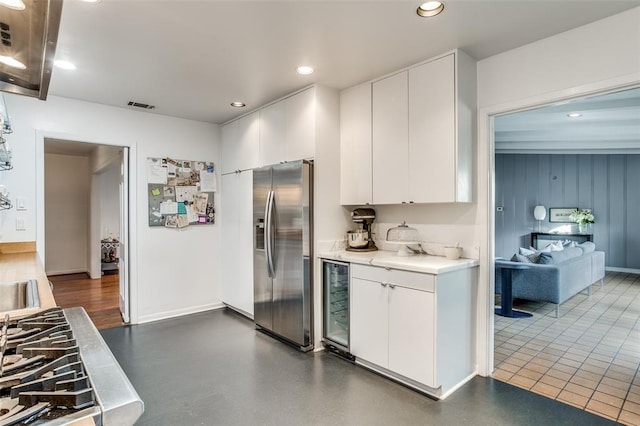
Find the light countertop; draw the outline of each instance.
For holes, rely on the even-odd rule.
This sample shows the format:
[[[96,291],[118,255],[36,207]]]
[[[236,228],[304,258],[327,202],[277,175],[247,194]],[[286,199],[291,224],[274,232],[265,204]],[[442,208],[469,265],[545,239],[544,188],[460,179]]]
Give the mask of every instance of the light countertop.
[[[443,256],[425,255],[397,256],[396,252],[379,250],[372,252],[355,252],[342,250],[337,251],[322,253],[318,255],[319,258],[342,261],[352,263],[369,265],[416,272],[434,274],[440,274],[477,266],[479,265],[479,260],[463,258],[456,260],[450,260]]]
[[[6,313],[10,314],[11,318],[15,318],[30,315],[56,306],[52,291],[49,285],[49,281],[44,271],[39,255],[35,252],[29,252],[25,253],[18,253],[0,254],[0,283],[28,280],[31,279],[36,279],[38,284],[38,290],[40,301],[40,308],[24,309],[17,311],[0,312],[0,317],[4,317]]]

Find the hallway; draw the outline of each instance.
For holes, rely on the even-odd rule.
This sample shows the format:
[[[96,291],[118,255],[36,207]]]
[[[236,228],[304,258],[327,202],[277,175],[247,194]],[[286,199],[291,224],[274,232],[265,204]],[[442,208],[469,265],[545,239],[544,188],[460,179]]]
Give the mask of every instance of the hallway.
[[[67,308],[80,306],[84,308],[96,327],[100,330],[123,325],[122,319],[119,308],[119,274],[104,275],[99,279],[90,279],[86,273],[48,276],[53,285],[53,294],[57,304],[63,308]]]

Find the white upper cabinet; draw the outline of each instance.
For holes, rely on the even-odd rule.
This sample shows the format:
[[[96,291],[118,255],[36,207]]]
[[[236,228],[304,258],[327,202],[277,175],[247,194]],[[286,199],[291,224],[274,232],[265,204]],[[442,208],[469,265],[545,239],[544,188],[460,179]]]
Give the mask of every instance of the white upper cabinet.
[[[372,170],[373,204],[394,204],[408,201],[408,85],[407,72],[405,71],[391,76],[373,83],[372,112]]]
[[[475,62],[461,51],[456,52],[409,69],[409,199],[414,202],[433,203],[468,202],[472,201],[473,118],[475,107]]]
[[[265,166],[282,162],[285,158],[285,106],[284,102],[276,102],[260,110],[260,166]]]
[[[237,169],[235,159],[236,155],[235,152],[238,136],[238,123],[236,121],[223,125],[221,131],[222,148],[221,169],[221,173],[224,174],[236,171]]]
[[[259,112],[260,129],[259,136],[259,165],[263,166],[297,160],[314,158],[316,137],[316,110],[315,87],[311,87],[300,92],[262,108]]]
[[[285,108],[285,161],[293,161],[313,158],[315,153],[316,115],[315,88],[311,87],[284,100]]]
[[[342,175],[341,180],[342,204],[364,204],[368,203],[365,184],[357,184],[353,182],[356,171],[348,166],[349,156],[356,154],[366,163],[370,151],[372,168],[371,173],[358,167],[360,181],[370,175],[372,187],[371,204],[473,202],[473,153],[475,129],[476,91],[476,62],[462,51],[458,50],[373,82],[359,85],[342,92],[341,131]],[[366,85],[371,85],[372,95],[370,102],[372,114],[370,119],[365,112],[367,99],[364,94]],[[369,151],[366,145],[368,137],[371,141]],[[367,128],[372,128],[371,135],[367,135]]]
[[[260,125],[258,112],[254,112],[222,127],[222,164],[221,168],[223,174],[241,170],[245,170],[252,169],[258,166]]]
[[[372,120],[372,91],[370,83],[365,83],[343,91],[340,95],[340,139],[341,205],[362,205],[372,203],[372,130],[371,126]]]

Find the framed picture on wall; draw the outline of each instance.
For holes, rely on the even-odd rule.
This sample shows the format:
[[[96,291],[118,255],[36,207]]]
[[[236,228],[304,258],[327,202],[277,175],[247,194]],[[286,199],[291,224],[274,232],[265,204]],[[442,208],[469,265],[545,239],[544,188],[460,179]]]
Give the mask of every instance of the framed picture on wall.
[[[574,212],[578,210],[576,206],[576,208],[549,208],[549,222],[562,223],[574,223],[570,219],[570,215]]]

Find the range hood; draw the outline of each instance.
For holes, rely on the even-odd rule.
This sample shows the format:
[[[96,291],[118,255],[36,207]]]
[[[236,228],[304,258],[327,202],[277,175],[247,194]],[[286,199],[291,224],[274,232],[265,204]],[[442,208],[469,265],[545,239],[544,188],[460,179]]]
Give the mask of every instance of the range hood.
[[[0,62],[0,91],[35,97],[42,100],[46,99],[50,81],[55,53],[62,9],[63,0],[21,0],[25,7],[22,11],[6,6],[0,0],[0,55],[14,59],[25,65],[25,69],[16,68]]]

